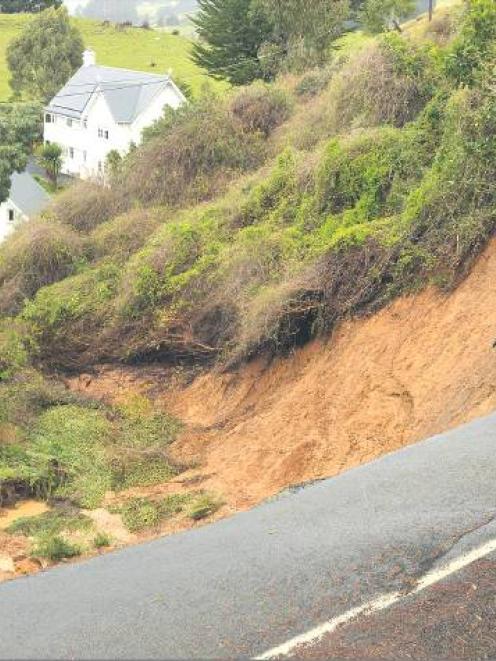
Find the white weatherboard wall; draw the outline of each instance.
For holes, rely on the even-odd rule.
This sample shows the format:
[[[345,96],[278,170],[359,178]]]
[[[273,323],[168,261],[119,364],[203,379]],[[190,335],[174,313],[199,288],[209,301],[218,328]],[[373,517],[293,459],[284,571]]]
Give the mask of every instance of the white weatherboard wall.
[[[12,232],[19,223],[26,219],[26,218],[14,203],[9,198],[8,200],[0,204],[0,243]],[[14,219],[10,221],[10,212],[14,213]]]
[[[132,123],[117,123],[111,113],[103,92],[94,92],[80,119],[74,119],[61,113],[47,112],[45,116],[44,135],[45,142],[58,143],[63,149],[63,173],[85,179],[102,177],[107,156],[113,149],[124,155],[128,152],[132,143],[137,145],[141,143],[143,130],[161,117],[166,106],[177,108],[183,103],[176,90],[175,86],[171,83],[157,95]],[[46,121],[49,115],[50,121]]]

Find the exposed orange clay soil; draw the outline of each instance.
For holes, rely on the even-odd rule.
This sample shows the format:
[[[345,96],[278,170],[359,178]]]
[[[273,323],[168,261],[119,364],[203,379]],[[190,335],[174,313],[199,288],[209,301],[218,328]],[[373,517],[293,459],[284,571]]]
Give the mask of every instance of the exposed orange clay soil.
[[[159,367],[135,368],[102,367],[95,376],[82,375],[70,385],[92,396],[118,399],[132,391],[149,393],[164,407],[186,422],[186,432],[171,446],[174,459],[193,466],[173,482],[148,492],[196,488],[207,489],[221,494],[231,511],[248,508],[286,487],[306,480],[330,476],[496,409],[496,352],[492,345],[496,337],[496,240],[493,241],[457,290],[447,296],[432,288],[417,295],[398,300],[373,317],[343,322],[327,342],[316,341],[287,358],[267,363],[260,360],[227,374],[213,372],[197,377],[192,384],[180,388],[165,369]]]

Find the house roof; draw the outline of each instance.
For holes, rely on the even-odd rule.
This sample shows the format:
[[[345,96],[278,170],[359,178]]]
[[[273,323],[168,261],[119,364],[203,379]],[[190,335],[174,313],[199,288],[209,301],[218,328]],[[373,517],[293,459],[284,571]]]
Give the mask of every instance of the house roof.
[[[81,67],[68,82],[51,101],[47,108],[48,112],[59,113],[77,119],[81,117],[93,94],[98,91],[102,92],[116,123],[132,123],[139,114],[150,104],[154,97],[168,86],[172,86],[177,91],[169,76],[109,67],[92,64]]]
[[[14,173],[11,178],[11,187],[9,195],[9,200],[25,215],[29,217],[39,214],[48,204],[51,198],[48,194],[27,171],[22,173]]]

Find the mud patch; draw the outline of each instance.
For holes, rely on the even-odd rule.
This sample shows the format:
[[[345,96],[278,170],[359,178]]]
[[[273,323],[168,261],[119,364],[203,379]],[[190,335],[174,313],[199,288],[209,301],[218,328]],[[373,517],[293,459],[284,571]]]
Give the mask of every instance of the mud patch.
[[[5,530],[14,522],[21,518],[28,517],[37,516],[46,512],[50,509],[46,503],[33,500],[28,500],[17,503],[14,507],[8,508],[0,509],[0,531]]]

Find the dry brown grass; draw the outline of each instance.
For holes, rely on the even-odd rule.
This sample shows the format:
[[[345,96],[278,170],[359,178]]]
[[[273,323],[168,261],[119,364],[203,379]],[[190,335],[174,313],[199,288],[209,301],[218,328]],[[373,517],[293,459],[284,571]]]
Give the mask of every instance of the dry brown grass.
[[[224,189],[227,184],[242,173],[258,166],[265,158],[264,140],[260,134],[247,131],[228,109],[217,99],[204,101],[185,110],[171,123],[166,126],[141,148],[135,154],[128,166],[124,190],[145,205],[164,204],[170,206],[187,206],[210,198]]]
[[[288,94],[278,87],[257,83],[241,90],[232,100],[230,108],[235,118],[238,119],[244,129],[249,132],[259,131],[267,138],[272,131],[288,119],[291,112],[291,104]]]
[[[334,135],[345,133],[356,128],[366,128],[386,124],[399,127],[416,117],[428,99],[424,78],[420,75],[415,75],[401,69],[395,61],[395,54],[379,42],[372,42],[357,52],[347,61],[336,68],[326,89],[303,106],[283,130],[279,138],[279,142],[288,140],[298,148],[311,149],[319,141]]]
[[[17,312],[25,299],[31,297],[41,288],[64,278],[73,272],[77,263],[83,258],[86,246],[77,233],[62,224],[46,220],[34,220],[22,225],[2,246],[0,252],[0,314],[11,314]]]
[[[78,231],[89,232],[99,225],[124,212],[128,206],[127,196],[121,191],[114,191],[109,188],[94,183],[81,181],[76,183],[54,200],[47,213],[56,220],[69,226]]]
[[[90,236],[95,256],[97,259],[108,255],[117,261],[126,261],[129,257],[143,246],[146,241],[159,226],[165,215],[163,210],[143,209],[135,209],[106,222],[96,227]]]

